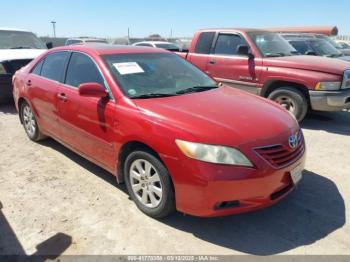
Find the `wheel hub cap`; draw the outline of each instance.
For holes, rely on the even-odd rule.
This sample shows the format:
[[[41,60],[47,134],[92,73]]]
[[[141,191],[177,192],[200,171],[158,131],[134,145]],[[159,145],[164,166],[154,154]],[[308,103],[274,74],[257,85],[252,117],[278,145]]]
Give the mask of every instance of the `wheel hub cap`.
[[[147,207],[152,208],[156,208],[160,203],[162,199],[162,193],[163,193],[161,181],[158,173],[154,166],[146,160],[138,159],[131,164],[129,172],[130,182],[133,192],[139,201],[141,203]]]
[[[31,137],[35,135],[36,128],[36,124],[34,116],[32,111],[30,107],[26,105],[23,110],[23,120],[24,126],[26,131]]]

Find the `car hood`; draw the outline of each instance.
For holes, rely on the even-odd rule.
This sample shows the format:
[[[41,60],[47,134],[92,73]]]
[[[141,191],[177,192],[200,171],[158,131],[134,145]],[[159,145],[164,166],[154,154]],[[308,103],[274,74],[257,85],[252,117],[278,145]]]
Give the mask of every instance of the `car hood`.
[[[350,65],[348,62],[336,59],[317,56],[307,56],[302,55],[298,56],[291,56],[271,58],[264,58],[264,66],[271,67],[281,67],[306,70],[342,75],[345,70],[350,69]]]
[[[33,59],[35,58],[44,52],[48,50],[45,49],[0,49],[0,61],[16,60],[23,59]]]
[[[298,130],[298,125],[288,112],[278,105],[266,99],[240,91],[231,87],[224,86],[219,88],[203,92],[189,94],[171,97],[150,99],[136,99],[134,102],[142,113],[152,118],[152,120],[164,123],[183,130],[195,137],[196,140],[203,143],[236,146],[253,142],[255,146],[265,145],[265,143],[277,143],[276,139],[279,134],[290,134]]]

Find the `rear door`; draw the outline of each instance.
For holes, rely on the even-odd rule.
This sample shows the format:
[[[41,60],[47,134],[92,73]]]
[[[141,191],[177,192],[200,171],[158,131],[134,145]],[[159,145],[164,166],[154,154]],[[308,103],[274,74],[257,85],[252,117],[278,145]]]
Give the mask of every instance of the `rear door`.
[[[64,83],[59,86],[59,94],[60,98],[59,105],[59,116],[63,141],[70,146],[82,153],[87,157],[96,161],[108,169],[112,170],[115,164],[114,145],[113,141],[114,133],[113,125],[115,104],[111,95],[107,98],[84,97],[80,96],[78,88],[80,84],[84,83],[93,82],[98,83],[105,87],[110,94],[109,89],[103,76],[92,58],[85,54],[77,52],[72,52],[67,69]]]
[[[62,82],[64,69],[68,60],[69,54],[66,50],[49,54],[47,56],[37,63],[27,78],[26,83],[29,97],[36,114],[37,114],[39,124],[43,131],[57,137],[60,137],[60,130],[58,120],[58,100],[57,96],[59,83]]]
[[[261,71],[261,61],[238,53],[238,47],[244,45],[249,46],[240,34],[230,33],[217,33],[216,40],[214,46],[212,47],[210,56],[208,61],[207,72],[208,74],[218,81],[249,92],[257,94],[258,77]]]

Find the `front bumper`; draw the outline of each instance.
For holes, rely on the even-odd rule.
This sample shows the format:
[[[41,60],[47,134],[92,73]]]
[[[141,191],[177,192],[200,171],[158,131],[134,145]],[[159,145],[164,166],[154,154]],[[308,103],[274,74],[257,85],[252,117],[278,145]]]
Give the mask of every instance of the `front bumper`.
[[[208,217],[223,216],[251,211],[270,206],[287,196],[295,187],[291,177],[290,172],[296,168],[303,169],[305,164],[305,152],[302,157],[292,164],[286,167],[280,169],[276,169],[263,162],[260,167],[254,168],[249,168],[224,165],[218,165],[190,160],[182,159],[180,164],[172,166],[171,161],[166,164],[173,175],[175,189],[176,195],[176,204],[177,210],[187,214],[203,217]],[[179,180],[175,178],[183,174],[183,178]],[[221,203],[228,203],[228,205],[220,206]],[[175,175],[174,172],[180,172]]]
[[[0,103],[4,103],[9,102],[12,100],[13,100],[12,91],[12,75],[8,74],[4,74],[6,75],[0,75]]]
[[[350,89],[343,89],[345,90],[335,91],[309,91],[311,106],[313,110],[320,111],[340,111],[344,109],[350,109]]]

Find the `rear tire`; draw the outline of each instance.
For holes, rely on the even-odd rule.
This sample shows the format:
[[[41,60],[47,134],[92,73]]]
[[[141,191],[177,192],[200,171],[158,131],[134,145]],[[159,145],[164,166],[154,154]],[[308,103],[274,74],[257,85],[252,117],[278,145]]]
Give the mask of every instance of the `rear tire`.
[[[27,135],[31,140],[37,142],[47,137],[43,134],[42,134],[37,123],[35,116],[31,108],[27,102],[23,102],[20,107],[20,115],[22,122],[24,128]]]
[[[308,104],[307,99],[304,94],[295,88],[291,87],[282,87],[275,90],[269,94],[268,98],[274,101],[279,104],[292,114],[299,121],[297,122],[301,122],[305,117],[308,112]]]
[[[124,173],[126,185],[130,196],[141,211],[147,215],[154,218],[163,218],[169,215],[175,211],[175,196],[171,179],[167,169],[161,161],[155,156],[149,152],[143,151],[134,151],[126,158],[124,166]]]

